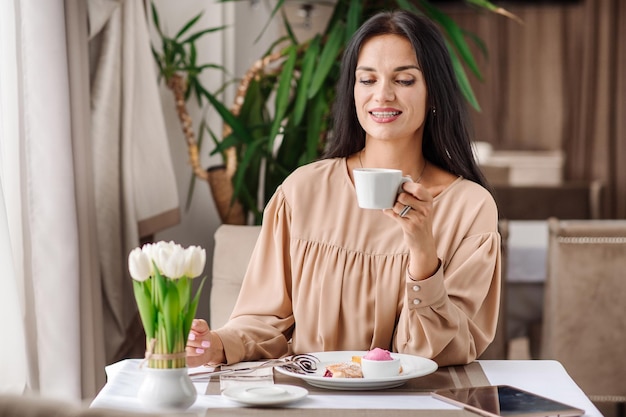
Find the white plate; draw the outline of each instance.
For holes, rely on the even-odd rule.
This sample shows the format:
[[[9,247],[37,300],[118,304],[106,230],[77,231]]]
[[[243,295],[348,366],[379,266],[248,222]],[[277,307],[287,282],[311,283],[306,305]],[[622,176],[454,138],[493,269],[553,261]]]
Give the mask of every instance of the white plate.
[[[308,392],[306,389],[298,386],[274,384],[275,385],[266,384],[258,385],[234,386],[223,391],[222,395],[232,400],[246,405],[267,406],[271,406],[285,404],[297,401],[307,396]]]
[[[330,352],[324,352],[310,353],[321,361],[317,365],[317,373],[307,374],[300,374],[278,367],[275,368],[278,372],[304,380],[308,383],[313,386],[330,389],[341,390],[364,390],[388,388],[396,387],[404,384],[407,380],[427,375],[434,372],[438,369],[438,365],[433,361],[423,357],[405,354],[391,353],[392,357],[401,359],[402,373],[396,377],[374,378],[336,378],[324,377],[325,367],[331,364],[343,362],[350,362],[353,356],[363,356],[367,351],[332,351]]]

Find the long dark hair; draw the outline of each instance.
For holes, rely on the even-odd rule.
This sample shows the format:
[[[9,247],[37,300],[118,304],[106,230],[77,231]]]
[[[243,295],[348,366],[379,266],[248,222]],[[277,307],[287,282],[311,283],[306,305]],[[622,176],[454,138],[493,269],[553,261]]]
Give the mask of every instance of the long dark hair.
[[[336,98],[333,110],[333,127],[324,158],[347,157],[361,150],[365,145],[365,132],[358,121],[354,99],[355,71],[360,50],[365,41],[377,35],[390,34],[402,36],[409,40],[412,45],[425,80],[428,93],[427,114],[425,121],[422,149],[425,158],[430,162],[452,173],[473,181],[489,188],[487,182],[476,163],[473,154],[470,136],[470,121],[466,101],[461,92],[444,39],[436,25],[426,17],[417,15],[407,11],[395,11],[391,12],[381,12],[368,19],[356,32],[346,47],[342,58],[340,79],[337,85]]]

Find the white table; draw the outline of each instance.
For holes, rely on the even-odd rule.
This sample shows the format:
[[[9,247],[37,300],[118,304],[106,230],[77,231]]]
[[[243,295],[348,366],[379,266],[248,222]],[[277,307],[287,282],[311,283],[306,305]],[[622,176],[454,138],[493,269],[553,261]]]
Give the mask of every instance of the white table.
[[[601,417],[600,413],[557,361],[478,361],[490,384],[506,384],[515,386],[586,410],[585,416]],[[309,409],[314,416],[315,410],[330,409],[335,416],[338,409],[352,410],[356,409],[403,410],[459,410],[456,407],[432,398],[428,393],[405,395],[383,390],[366,395],[360,395],[351,392],[329,391],[328,394],[318,392],[288,406],[299,411],[301,415],[306,416]],[[91,404],[91,407],[118,409],[128,411],[145,411],[135,396],[144,376],[139,368],[140,360],[128,359],[111,365],[106,368],[108,382]],[[204,395],[208,383],[194,383],[199,394],[195,404],[187,411],[199,416],[210,415],[209,410],[228,408],[234,410],[232,415],[236,415],[236,409],[243,410],[241,406],[219,395]],[[434,411],[428,415],[437,416],[438,412]]]

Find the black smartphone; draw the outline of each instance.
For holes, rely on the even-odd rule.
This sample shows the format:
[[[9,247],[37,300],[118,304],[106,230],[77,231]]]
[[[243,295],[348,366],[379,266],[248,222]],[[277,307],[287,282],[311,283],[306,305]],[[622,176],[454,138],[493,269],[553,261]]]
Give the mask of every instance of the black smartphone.
[[[508,385],[497,385],[466,388],[448,389],[437,390],[431,393],[433,397],[464,408],[481,415],[489,417],[576,417],[584,415],[584,410],[573,407],[533,393]]]

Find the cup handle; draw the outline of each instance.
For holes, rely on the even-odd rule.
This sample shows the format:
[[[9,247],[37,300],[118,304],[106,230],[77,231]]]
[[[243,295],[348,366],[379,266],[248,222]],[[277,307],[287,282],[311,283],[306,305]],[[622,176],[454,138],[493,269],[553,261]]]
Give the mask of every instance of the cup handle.
[[[398,188],[397,192],[398,194],[402,192],[403,192],[402,185],[407,182],[413,182],[412,178],[409,176],[403,176],[401,179],[399,186],[398,184]]]

